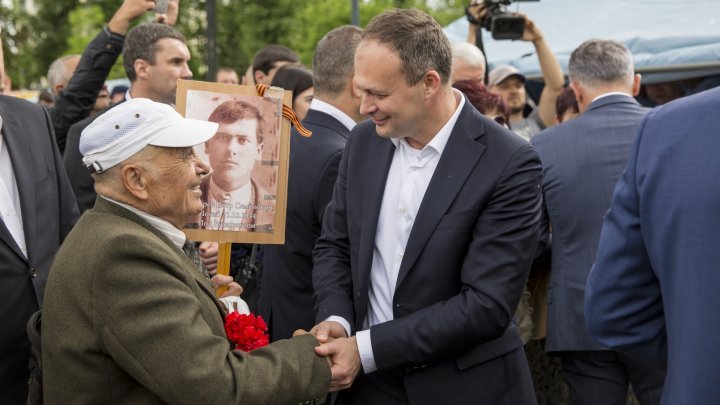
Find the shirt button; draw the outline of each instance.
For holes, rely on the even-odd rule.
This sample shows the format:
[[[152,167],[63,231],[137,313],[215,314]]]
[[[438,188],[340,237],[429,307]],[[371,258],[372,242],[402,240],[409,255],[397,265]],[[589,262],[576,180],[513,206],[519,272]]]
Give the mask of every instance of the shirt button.
[[[403,258],[404,256],[403,252],[402,254],[401,252],[399,255],[400,258]]]
[[[400,210],[400,212],[404,214],[405,212],[406,214],[406,209],[403,207],[401,207]]]

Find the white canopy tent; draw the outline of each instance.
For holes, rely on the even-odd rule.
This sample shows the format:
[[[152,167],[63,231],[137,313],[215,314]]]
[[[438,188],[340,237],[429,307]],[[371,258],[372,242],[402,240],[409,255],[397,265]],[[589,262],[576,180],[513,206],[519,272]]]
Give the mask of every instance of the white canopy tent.
[[[643,83],[653,83],[720,74],[720,0],[542,0],[538,2],[515,2],[509,7],[509,11],[518,11],[527,14],[541,30],[546,40],[557,56],[565,73],[570,53],[581,43],[592,38],[614,39],[624,43],[633,53],[636,70],[643,74]],[[491,66],[508,63],[515,66],[528,77],[541,77],[540,68],[531,43],[522,41],[494,40],[489,33],[483,30],[483,42],[486,55]],[[466,42],[468,25],[464,16],[444,28],[451,42]]]

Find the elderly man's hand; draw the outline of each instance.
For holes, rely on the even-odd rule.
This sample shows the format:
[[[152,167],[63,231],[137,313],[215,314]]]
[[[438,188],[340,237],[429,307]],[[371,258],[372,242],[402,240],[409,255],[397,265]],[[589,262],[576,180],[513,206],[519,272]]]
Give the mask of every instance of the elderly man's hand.
[[[347,338],[347,333],[344,327],[340,323],[333,321],[323,321],[312,328],[309,333],[314,335],[320,343],[326,343],[330,341],[329,338],[335,339],[340,338]]]
[[[200,257],[204,266],[207,268],[208,273],[211,277],[215,275],[217,271],[218,251],[218,242],[201,242],[198,249]]]
[[[330,358],[332,378],[330,388],[331,392],[349,388],[358,374],[361,368],[361,361],[357,344],[356,337],[354,336],[350,338],[340,338],[324,344],[315,348],[315,350],[318,355]]]
[[[231,276],[221,275],[216,275],[211,278],[211,284],[214,289],[217,290],[221,287],[225,286],[229,289],[222,294],[220,298],[224,297],[233,296],[240,296],[243,290],[242,286],[235,282]]]

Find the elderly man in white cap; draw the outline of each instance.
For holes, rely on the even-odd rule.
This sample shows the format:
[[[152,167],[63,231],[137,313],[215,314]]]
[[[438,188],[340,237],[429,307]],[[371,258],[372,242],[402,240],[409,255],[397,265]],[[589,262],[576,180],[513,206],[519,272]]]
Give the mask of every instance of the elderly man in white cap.
[[[62,245],[54,263],[45,296],[42,343],[45,403],[171,403],[252,404],[319,403],[326,396],[330,381],[330,369],[327,360],[317,356],[312,348],[318,344],[313,336],[305,335],[273,344],[249,353],[232,350],[224,329],[224,308],[215,297],[214,287],[228,280],[210,281],[182,248],[189,244],[180,228],[202,209],[200,180],[209,167],[194,153],[193,146],[209,140],[217,130],[218,124],[184,118],[167,105],[144,99],[132,99],[106,112],[83,131],[80,144],[85,163],[93,175],[98,198],[94,207],[85,213]]]

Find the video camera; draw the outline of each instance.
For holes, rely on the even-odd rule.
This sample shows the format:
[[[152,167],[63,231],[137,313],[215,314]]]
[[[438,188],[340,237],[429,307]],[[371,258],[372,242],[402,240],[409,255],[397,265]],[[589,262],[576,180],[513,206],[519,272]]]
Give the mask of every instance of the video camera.
[[[491,33],[493,38],[497,40],[510,39],[518,39],[522,38],[525,26],[525,21],[524,17],[509,13],[506,8],[514,1],[540,1],[538,0],[483,0],[487,13],[480,21],[476,20],[469,10],[471,6],[477,5],[473,4],[466,6],[466,16],[471,23],[478,24]]]

